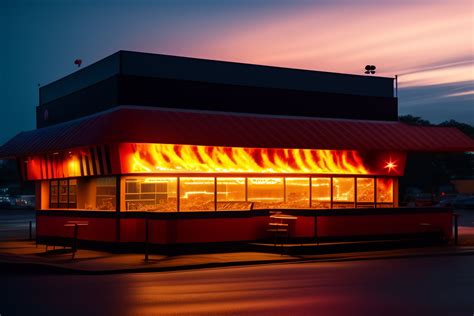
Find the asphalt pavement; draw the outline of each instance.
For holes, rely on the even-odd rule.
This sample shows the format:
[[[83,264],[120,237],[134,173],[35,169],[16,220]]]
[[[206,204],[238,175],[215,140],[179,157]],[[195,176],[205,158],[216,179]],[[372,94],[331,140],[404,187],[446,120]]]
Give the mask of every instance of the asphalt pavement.
[[[209,268],[201,265],[201,269],[179,270],[168,272],[130,273],[90,275],[80,275],[57,271],[21,269],[17,271],[0,268],[0,315],[236,315],[474,315],[474,255],[454,252],[467,248],[462,246],[445,253],[425,249],[395,250],[347,254],[342,258],[325,256],[291,258],[274,254],[246,254],[232,253],[225,257],[207,254],[171,258],[154,256],[152,264],[171,265],[220,261],[236,261],[251,255],[254,260],[268,259],[267,255],[273,256],[267,264],[254,265],[244,262],[244,266]],[[28,220],[34,219],[34,211],[21,213],[3,213],[0,219],[0,235],[2,239],[2,253],[15,249],[25,252],[18,260],[36,258],[39,254],[27,255],[35,247],[31,244],[23,247],[27,241],[17,241],[28,237]],[[104,262],[108,265],[117,264],[146,265],[139,254],[124,254],[126,260],[118,260],[116,255],[110,256],[88,250],[80,250],[76,261],[63,260],[68,264],[86,267],[93,262]],[[461,211],[461,237],[468,241],[474,230],[474,212]],[[424,256],[419,257],[420,251],[431,252]],[[60,255],[54,255],[55,260],[62,260]],[[291,263],[282,261],[292,259]]]
[[[439,257],[341,262],[278,264],[171,272],[118,274],[93,276],[35,274],[1,274],[0,315],[6,315],[168,315],[325,315],[330,316],[365,315],[472,315],[474,311],[474,256],[444,256]]]

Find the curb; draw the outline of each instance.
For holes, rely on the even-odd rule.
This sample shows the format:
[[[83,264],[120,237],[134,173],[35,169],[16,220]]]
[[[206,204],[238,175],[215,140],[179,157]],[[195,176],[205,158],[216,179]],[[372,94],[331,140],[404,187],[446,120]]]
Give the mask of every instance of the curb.
[[[474,255],[474,250],[464,250],[466,251],[435,253],[421,253],[395,255],[363,256],[324,258],[298,258],[275,260],[260,260],[210,263],[190,265],[159,267],[147,267],[101,270],[90,270],[67,267],[60,265],[38,262],[21,262],[4,260],[0,260],[0,265],[3,274],[10,272],[54,273],[59,274],[92,275],[103,275],[133,273],[162,272],[184,271],[191,270],[217,268],[234,267],[258,265],[279,264],[297,263],[338,262],[365,261],[371,260],[394,259],[416,258],[427,257],[460,256]]]

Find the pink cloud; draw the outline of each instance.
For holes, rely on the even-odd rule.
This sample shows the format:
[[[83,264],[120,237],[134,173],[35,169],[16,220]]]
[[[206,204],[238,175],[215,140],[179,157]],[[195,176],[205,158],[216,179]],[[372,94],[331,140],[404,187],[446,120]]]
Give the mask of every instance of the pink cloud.
[[[369,63],[377,65],[378,75],[389,76],[410,72],[410,75],[400,76],[400,81],[406,85],[419,84],[434,84],[459,81],[474,80],[474,73],[471,65],[449,67],[445,65],[442,69],[425,71],[426,65],[446,64],[445,60],[452,60],[474,56],[474,28],[473,5],[470,0],[425,2],[420,0],[398,4],[372,6],[366,5],[347,4],[303,7],[297,10],[272,12],[272,18],[248,20],[238,28],[233,22],[231,27],[224,30],[225,36],[218,38],[208,38],[202,43],[200,54],[210,58],[248,62],[252,63],[361,74],[364,66]]]

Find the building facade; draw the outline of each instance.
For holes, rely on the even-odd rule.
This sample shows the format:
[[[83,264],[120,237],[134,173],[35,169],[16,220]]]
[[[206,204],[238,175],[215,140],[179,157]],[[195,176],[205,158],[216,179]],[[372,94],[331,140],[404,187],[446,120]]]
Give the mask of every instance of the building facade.
[[[268,237],[267,226],[269,212],[279,210],[299,217],[291,228],[291,236],[310,239],[373,236],[393,236],[423,233],[427,229],[419,223],[427,222],[448,239],[451,235],[451,211],[446,209],[407,209],[398,207],[398,178],[403,176],[407,152],[474,151],[474,141],[454,128],[410,126],[397,121],[397,101],[393,94],[393,79],[318,72],[121,51],[40,89],[40,104],[37,108],[37,129],[19,134],[0,148],[1,157],[17,159],[24,180],[35,181],[37,201],[37,234],[40,239],[67,237],[72,233],[64,224],[71,220],[87,221],[89,225],[81,231],[80,239],[94,242],[117,243],[142,243],[145,238],[145,223],[150,226],[150,242],[160,244],[243,241],[252,241]]]

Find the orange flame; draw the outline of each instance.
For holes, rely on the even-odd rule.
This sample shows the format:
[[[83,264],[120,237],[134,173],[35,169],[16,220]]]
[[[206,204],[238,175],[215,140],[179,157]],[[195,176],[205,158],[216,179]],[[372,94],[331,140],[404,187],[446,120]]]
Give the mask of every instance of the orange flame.
[[[378,178],[377,181],[377,202],[382,203],[392,203],[393,201],[393,191],[394,183],[392,178]]]
[[[243,173],[312,173],[335,174],[368,174],[369,172],[358,153],[350,150],[324,150],[290,149],[244,148],[164,144],[132,144],[130,155],[123,162],[129,172],[143,173],[166,172]]]

